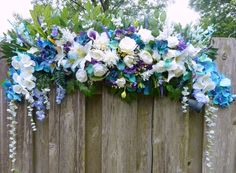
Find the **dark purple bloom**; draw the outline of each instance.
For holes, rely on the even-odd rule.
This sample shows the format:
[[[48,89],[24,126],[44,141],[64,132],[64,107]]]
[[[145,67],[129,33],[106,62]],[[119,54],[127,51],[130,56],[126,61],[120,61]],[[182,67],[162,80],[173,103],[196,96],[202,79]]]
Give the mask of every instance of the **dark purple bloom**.
[[[132,33],[136,32],[136,28],[133,26],[131,26],[127,28],[127,33],[130,34],[134,34]]]
[[[72,47],[72,43],[68,41],[67,40],[66,44],[63,44],[63,49],[67,52],[71,51],[70,50],[71,45]]]
[[[95,31],[89,31],[88,34],[87,34],[90,39],[95,40],[97,35]]]
[[[120,37],[125,34],[125,31],[121,29],[117,29],[116,31],[115,29],[115,35],[118,37]]]
[[[184,40],[180,40],[178,45],[177,48],[177,49],[181,51],[185,49],[186,49],[187,45]]]

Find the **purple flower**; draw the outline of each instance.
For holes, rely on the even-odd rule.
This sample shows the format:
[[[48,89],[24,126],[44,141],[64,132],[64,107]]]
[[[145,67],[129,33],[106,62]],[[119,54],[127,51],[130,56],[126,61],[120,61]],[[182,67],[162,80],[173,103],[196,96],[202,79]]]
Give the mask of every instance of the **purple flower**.
[[[61,86],[59,84],[56,90],[56,102],[57,104],[61,104],[62,101],[65,96],[66,90]]]
[[[181,51],[185,49],[186,49],[187,45],[184,40],[180,40],[178,45],[177,48],[177,49]]]
[[[58,27],[57,26],[53,26],[51,34],[52,37],[56,37],[58,34]]]

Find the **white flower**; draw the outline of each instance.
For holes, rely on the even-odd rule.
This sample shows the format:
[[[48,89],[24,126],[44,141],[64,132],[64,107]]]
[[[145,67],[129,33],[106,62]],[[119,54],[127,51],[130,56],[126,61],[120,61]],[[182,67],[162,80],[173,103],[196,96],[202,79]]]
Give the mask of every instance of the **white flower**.
[[[100,36],[96,36],[98,37],[94,40],[94,42],[93,46],[98,49],[104,50],[107,49],[109,41],[110,41],[109,36],[108,38],[107,33],[103,32]]]
[[[26,67],[35,66],[35,63],[32,59],[31,61],[31,57],[29,55],[21,53],[18,53],[18,57],[20,58],[20,61],[23,67],[20,68],[22,68]]]
[[[183,64],[181,63],[177,63],[175,62],[177,61],[173,60],[170,67],[168,69],[168,75],[167,82],[168,82],[174,77],[178,77],[182,75],[186,70],[185,65],[184,67],[184,62]]]
[[[105,57],[103,61],[105,62],[107,66],[111,66],[116,65],[118,60],[119,60],[119,56],[118,58],[116,51],[109,51],[111,50],[105,52]]]
[[[193,88],[197,90],[202,90],[205,94],[205,92],[213,90],[216,86],[214,82],[213,82],[211,78],[211,75],[212,74],[208,73],[204,75],[197,78],[197,79],[193,85]]]
[[[200,48],[196,48],[191,44],[189,45],[188,46],[183,52],[185,55],[186,56],[194,57],[198,54],[201,49]]]
[[[220,86],[224,87],[228,87],[231,86],[231,80],[227,78],[225,78],[220,81]]]
[[[159,61],[161,58],[160,53],[159,55],[158,51],[154,50],[153,53],[152,57],[153,55],[153,59],[156,59],[154,60]]]
[[[180,55],[180,52],[176,50],[173,50],[169,49],[166,55],[164,55],[163,59],[166,60],[167,59],[171,59],[176,57]]]
[[[169,36],[167,40],[168,42],[168,47],[173,48],[175,48],[179,43],[179,41],[177,37],[171,36],[170,37]]]
[[[38,48],[34,47],[31,47],[30,50],[27,51],[27,53],[33,54],[39,51]]]
[[[22,86],[18,85],[13,85],[13,91],[18,94],[21,94],[23,90]]]
[[[124,57],[124,62],[126,65],[127,66],[130,68],[132,68],[135,63],[135,58],[133,56],[129,55],[128,55]]]
[[[166,70],[165,66],[165,62],[162,60],[158,62],[158,63],[153,65],[152,67],[155,72],[160,73],[167,71]]]
[[[21,84],[22,87],[26,89],[31,90],[34,88],[35,88],[36,84],[35,86],[35,82],[31,81],[33,80],[22,79],[20,84]]]
[[[76,67],[80,64],[81,60],[85,58],[90,50],[92,46],[92,42],[91,41],[89,42],[84,46],[80,45],[79,43],[75,43],[71,48],[71,49],[68,53],[68,57],[70,60],[69,62],[71,66],[72,71],[74,71]]]
[[[103,61],[103,60],[105,57],[105,53],[103,51],[96,49],[92,49],[89,53],[89,54],[91,57],[92,58],[98,61]]]
[[[143,80],[145,81],[149,80],[150,76],[153,74],[153,70],[148,70],[144,72],[141,74]]]
[[[76,79],[81,82],[86,82],[88,78],[87,75],[86,71],[82,69],[79,69],[76,73]]]
[[[198,93],[194,94],[195,99],[199,102],[204,103],[208,103],[210,99],[209,98],[208,96],[201,92],[196,92]]]
[[[104,75],[108,70],[106,66],[102,64],[96,63],[98,64],[93,65],[94,72],[94,76],[100,77]]]
[[[75,33],[70,31],[67,29],[60,29],[61,33],[62,33],[62,37],[60,41],[56,41],[57,45],[62,45],[62,44],[67,42],[68,41],[72,43],[74,43],[74,39],[76,36],[76,34]]]
[[[123,88],[124,87],[126,83],[126,79],[123,77],[118,79],[117,78],[116,83],[119,88]]]
[[[120,41],[119,46],[119,47],[121,51],[130,55],[131,55],[133,54],[135,49],[137,46],[136,42],[134,42],[136,41],[128,37],[125,37]]]
[[[153,60],[152,56],[151,55],[148,51],[142,50],[139,54],[140,59],[146,64],[152,64]]]
[[[21,62],[20,62],[18,57],[17,56],[13,56],[15,57],[12,57],[12,60],[11,64],[16,70],[20,69],[21,65]]]
[[[144,43],[148,43],[149,41],[154,40],[154,38],[151,32],[151,30],[141,28],[138,32],[138,35],[140,35],[141,39]]]

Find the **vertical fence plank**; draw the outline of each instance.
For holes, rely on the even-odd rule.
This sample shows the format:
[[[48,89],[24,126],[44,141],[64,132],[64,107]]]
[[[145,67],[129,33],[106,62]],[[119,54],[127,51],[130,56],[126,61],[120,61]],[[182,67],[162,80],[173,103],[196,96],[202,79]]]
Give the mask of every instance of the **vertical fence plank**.
[[[88,173],[101,173],[101,142],[102,112],[102,98],[100,94],[96,94],[91,98],[87,98],[86,101],[86,118],[85,116],[86,124],[86,138],[85,136],[86,142],[86,153],[85,157],[86,161],[85,172]]]
[[[74,173],[76,169],[77,158],[76,153],[77,155],[77,122],[79,114],[80,109],[78,106],[79,104],[78,93],[74,94],[69,96],[70,97],[65,97],[61,105],[60,120],[60,147],[59,152],[60,150],[59,165],[59,172],[62,173],[66,173],[64,172],[70,173]]]
[[[203,113],[198,113],[191,111],[189,113],[189,144],[188,163],[188,173],[201,173],[202,169],[202,164],[203,140],[203,122],[204,117]]]
[[[60,123],[59,125],[60,119],[60,111],[61,107],[58,105],[56,103],[55,99],[56,95],[55,88],[52,88],[50,92],[50,109],[48,113],[49,121],[49,172],[52,173],[59,173],[59,156],[60,138]]]
[[[212,168],[213,168],[212,172],[217,173],[227,172],[228,173],[236,173],[236,154],[235,150],[236,146],[236,102],[228,108],[224,109],[217,112],[216,127],[214,128],[215,134],[215,144],[213,148],[213,162]],[[236,93],[236,67],[235,69],[236,61],[236,40],[228,38],[214,38],[214,47],[219,48],[217,60],[220,71],[224,73],[226,77],[232,79],[232,84],[234,93]],[[203,163],[203,173],[209,173],[210,171],[206,165],[206,161],[204,156]]]
[[[183,115],[180,104],[169,100],[168,98],[162,98],[158,99],[155,99],[154,107],[153,134],[153,173],[185,173],[187,170],[187,165],[186,160],[187,162],[188,136],[188,115]]]
[[[36,123],[37,131],[33,133],[33,140],[34,149],[33,147],[34,155],[34,173],[49,173],[49,119],[47,115],[46,117],[42,122],[38,121],[36,121]]]
[[[102,113],[103,111],[102,117],[103,115],[102,122],[102,173],[127,173],[136,172],[136,145],[137,141],[136,137],[137,121],[137,102],[135,101],[130,105],[121,100],[120,98],[111,94],[104,90],[103,93],[103,108]]]
[[[134,172],[141,173],[152,173],[152,146],[152,130],[153,106],[153,98],[151,97],[140,96],[138,100],[137,115],[137,170]]]
[[[16,163],[16,170],[21,173],[22,172],[27,172],[25,173],[32,172],[33,172],[33,160],[32,137],[32,132],[30,122],[29,116],[28,118],[27,113],[27,105],[26,101],[23,103],[18,105],[19,108],[17,112],[17,132],[16,130],[17,136],[17,153],[16,158],[17,156]]]
[[[78,108],[77,125],[77,145],[76,150],[77,148],[76,154],[77,158],[76,167],[76,173],[85,173],[85,114],[85,109],[86,105],[85,96],[80,92],[78,92]]]
[[[8,158],[9,156],[8,150],[9,150],[8,146],[9,140],[7,122],[8,124],[7,117],[7,103],[6,98],[2,87],[0,84],[0,172],[3,173],[9,173],[10,171],[10,163]],[[0,59],[0,81],[3,81],[6,77],[7,70],[8,66],[7,67],[6,62],[4,59]]]

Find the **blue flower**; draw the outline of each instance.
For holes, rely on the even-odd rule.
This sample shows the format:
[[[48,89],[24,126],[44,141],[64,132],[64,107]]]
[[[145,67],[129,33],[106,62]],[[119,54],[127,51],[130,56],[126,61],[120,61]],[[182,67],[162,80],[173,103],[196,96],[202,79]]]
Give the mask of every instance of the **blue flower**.
[[[226,107],[234,100],[232,95],[231,88],[232,87],[225,87],[217,86],[213,92],[212,90],[209,94],[213,99],[213,103],[222,107]]]
[[[5,92],[7,99],[10,100],[21,101],[21,98],[22,96],[14,92],[12,88],[12,84],[10,80],[6,79],[2,84],[2,86]]]
[[[77,36],[74,40],[78,43],[84,46],[85,45],[90,41],[90,39],[87,34],[87,32],[80,32],[79,36]]]
[[[130,38],[134,39],[140,48],[141,49],[143,49],[145,46],[144,42],[142,41],[140,36],[136,34],[132,34],[131,36],[130,34]]]
[[[57,104],[61,104],[61,103],[65,96],[66,91],[63,87],[59,85],[58,87],[57,85],[56,94],[56,102]]]
[[[153,49],[157,50],[160,55],[163,55],[167,53],[168,51],[168,41],[166,40],[156,40],[154,46],[153,44]]]

